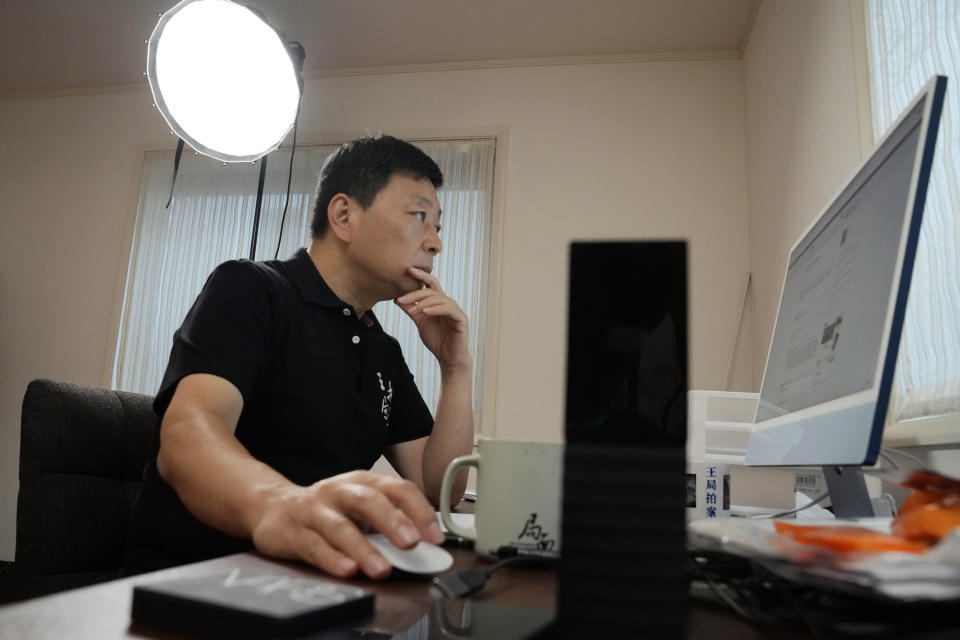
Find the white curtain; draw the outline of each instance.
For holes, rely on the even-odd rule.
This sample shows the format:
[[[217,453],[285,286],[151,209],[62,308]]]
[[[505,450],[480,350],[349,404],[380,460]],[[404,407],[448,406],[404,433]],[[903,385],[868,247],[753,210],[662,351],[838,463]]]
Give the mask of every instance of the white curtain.
[[[928,80],[935,74],[948,75],[948,86],[929,188],[897,368],[892,409],[894,421],[960,412],[960,263],[957,255],[960,244],[960,122],[960,2],[952,0],[871,0],[867,4],[866,20],[869,45],[875,140],[879,139]]]
[[[112,382],[115,389],[151,394],[158,392],[173,336],[213,267],[227,260],[249,257],[259,166],[254,164],[224,164],[189,151],[183,153],[170,209],[165,208],[173,170],[173,152],[148,152],[144,158],[135,228],[129,263]],[[459,302],[471,321],[470,349],[474,357],[474,405],[476,426],[480,423],[485,358],[495,139],[414,141],[437,162],[444,174],[444,185],[440,192],[444,247],[435,264],[435,273],[449,295]],[[294,157],[289,204],[278,258],[284,259],[309,242],[315,181],[323,163],[336,146],[298,146]],[[429,408],[434,412],[439,394],[439,371],[434,357],[421,344],[414,324],[391,303],[380,303],[374,310],[387,332],[397,338]],[[255,259],[272,259],[276,251],[288,176],[289,148],[282,148],[269,156]]]

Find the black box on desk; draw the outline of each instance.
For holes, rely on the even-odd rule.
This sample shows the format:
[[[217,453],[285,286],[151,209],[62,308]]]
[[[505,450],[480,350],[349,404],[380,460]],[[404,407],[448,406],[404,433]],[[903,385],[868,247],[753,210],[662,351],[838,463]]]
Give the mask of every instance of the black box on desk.
[[[134,588],[131,618],[134,623],[198,637],[264,638],[302,636],[348,620],[365,618],[373,613],[374,594],[360,588],[284,572],[281,566],[269,572],[236,568],[219,569],[145,585],[139,585]]]
[[[630,637],[642,633],[657,637],[678,637],[683,635],[687,589],[684,504],[687,371],[687,256],[684,242],[581,242],[571,244],[566,406],[566,447],[564,463],[562,551],[556,632],[560,637]]]

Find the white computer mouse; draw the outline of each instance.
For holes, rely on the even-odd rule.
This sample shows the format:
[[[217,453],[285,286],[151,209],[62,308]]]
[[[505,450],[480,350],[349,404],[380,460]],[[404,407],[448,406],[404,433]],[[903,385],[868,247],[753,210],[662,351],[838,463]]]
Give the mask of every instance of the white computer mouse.
[[[407,550],[401,549],[396,546],[383,534],[366,534],[367,541],[381,553],[384,557],[394,568],[411,573],[422,574],[438,574],[450,568],[453,563],[453,558],[449,552],[438,546],[422,541],[411,549]]]

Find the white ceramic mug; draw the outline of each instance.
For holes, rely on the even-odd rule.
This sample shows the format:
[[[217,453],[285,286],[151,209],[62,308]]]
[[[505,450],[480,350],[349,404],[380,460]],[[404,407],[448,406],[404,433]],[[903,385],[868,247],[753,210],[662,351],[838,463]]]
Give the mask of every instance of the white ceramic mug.
[[[480,438],[478,445],[478,454],[455,458],[446,470],[441,488],[440,509],[442,522],[454,534],[475,541],[476,552],[489,557],[497,556],[501,548],[513,548],[520,552],[560,553],[560,537],[563,443],[553,442]],[[457,525],[450,516],[450,494],[453,481],[459,471],[469,465],[477,468],[477,499],[475,509],[475,528],[467,528]]]

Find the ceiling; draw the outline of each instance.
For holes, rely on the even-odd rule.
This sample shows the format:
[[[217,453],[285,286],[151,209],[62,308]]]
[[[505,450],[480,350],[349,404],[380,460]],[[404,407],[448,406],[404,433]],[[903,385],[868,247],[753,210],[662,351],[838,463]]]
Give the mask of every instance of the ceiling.
[[[760,0],[248,0],[239,2],[260,8],[274,27],[303,44],[307,54],[304,71],[307,77],[372,67],[537,59],[543,58],[622,55],[692,54],[698,52],[724,52],[735,55],[742,50]],[[140,84],[146,61],[146,42],[160,14],[176,4],[174,0],[1,0],[0,15],[0,96],[79,91]]]

